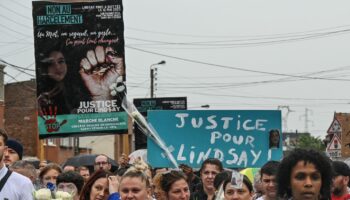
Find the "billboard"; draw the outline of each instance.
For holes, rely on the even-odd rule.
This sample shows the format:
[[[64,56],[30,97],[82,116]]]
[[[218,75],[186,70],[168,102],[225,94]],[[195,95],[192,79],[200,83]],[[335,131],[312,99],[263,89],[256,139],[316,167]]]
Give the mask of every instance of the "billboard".
[[[99,133],[124,133],[127,129],[127,114],[121,109],[121,98],[110,95],[114,86],[125,82],[124,28],[123,19],[123,9],[121,0],[109,0],[105,1],[70,3],[61,3],[45,1],[33,1],[33,12],[35,56],[37,84],[38,116],[39,137],[44,138],[54,136],[63,136]]]
[[[186,110],[187,108],[187,98],[185,97],[163,97],[161,98],[134,98],[133,102],[135,106],[141,114],[145,117],[147,117],[147,111],[150,110]],[[135,144],[135,149],[143,149],[147,148],[147,138],[142,132],[136,123],[134,124]]]
[[[187,98],[185,97],[163,97],[159,98],[135,98],[133,101],[134,105],[143,116],[147,116],[147,111],[152,110],[186,110],[187,108]]]
[[[207,158],[216,158],[220,159],[225,167],[230,168],[260,167],[269,160],[280,160],[282,157],[281,117],[281,112],[277,110],[183,110],[179,111],[148,111],[148,120],[151,125],[163,140],[179,164],[183,163],[195,168],[199,168],[202,162]],[[152,140],[148,139],[148,160],[153,167],[172,167],[171,163],[165,156],[161,148],[155,144]]]

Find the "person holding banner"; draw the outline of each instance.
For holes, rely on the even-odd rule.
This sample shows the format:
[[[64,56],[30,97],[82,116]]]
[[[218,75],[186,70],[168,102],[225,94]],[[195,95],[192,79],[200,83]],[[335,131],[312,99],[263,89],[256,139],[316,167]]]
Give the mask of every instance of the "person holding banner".
[[[323,154],[314,150],[296,149],[281,161],[277,174],[278,196],[283,199],[304,200],[327,200],[331,199],[332,169],[331,161]]]
[[[79,199],[82,200],[95,200],[99,199],[100,200],[119,200],[119,196],[120,197],[118,192],[119,184],[118,178],[111,173],[111,172],[104,170],[98,170],[90,177],[88,181],[83,187],[81,191]]]
[[[220,160],[213,158],[207,158],[202,164],[200,170],[200,177],[202,182],[203,183],[198,185],[199,189],[192,194],[194,195],[191,195],[191,199],[194,200],[212,200],[215,194],[214,180],[216,175],[221,172],[223,171],[223,166]]]

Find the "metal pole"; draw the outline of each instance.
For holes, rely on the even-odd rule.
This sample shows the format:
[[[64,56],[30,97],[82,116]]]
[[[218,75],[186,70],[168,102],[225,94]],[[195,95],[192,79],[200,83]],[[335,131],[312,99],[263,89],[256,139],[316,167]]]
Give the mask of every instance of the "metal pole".
[[[74,146],[73,145],[74,151],[74,155],[79,155],[80,151],[79,153],[79,137],[78,136],[74,136],[73,138],[73,142]]]
[[[151,65],[150,68],[150,97],[153,98],[154,96],[154,69],[152,67],[156,65],[161,65],[166,64],[166,61],[163,60],[159,62]]]
[[[150,85],[150,97],[153,98],[154,96],[154,69],[152,69],[152,65],[151,64],[150,75],[151,82]]]

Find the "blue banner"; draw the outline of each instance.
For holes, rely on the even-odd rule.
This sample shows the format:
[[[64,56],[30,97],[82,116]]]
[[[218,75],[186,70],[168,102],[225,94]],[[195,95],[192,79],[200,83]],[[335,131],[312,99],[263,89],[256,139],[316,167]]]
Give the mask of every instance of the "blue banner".
[[[179,164],[183,163],[195,168],[199,168],[202,162],[207,158],[216,158],[220,159],[225,167],[230,168],[260,167],[269,160],[280,160],[282,156],[281,117],[281,112],[277,110],[199,110],[194,111],[182,110],[180,111],[148,111],[148,120],[168,147]],[[152,140],[148,139],[148,160],[153,167],[172,167],[172,165],[163,152]]]

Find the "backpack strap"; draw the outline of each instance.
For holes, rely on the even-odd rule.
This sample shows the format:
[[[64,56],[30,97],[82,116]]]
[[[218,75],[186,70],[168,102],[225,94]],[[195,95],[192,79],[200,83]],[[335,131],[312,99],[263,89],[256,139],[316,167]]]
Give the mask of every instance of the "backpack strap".
[[[0,191],[1,191],[5,184],[12,172],[11,170],[8,170],[4,177],[1,179],[0,184]]]

